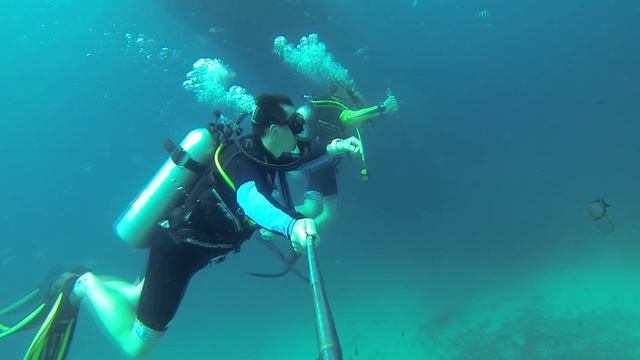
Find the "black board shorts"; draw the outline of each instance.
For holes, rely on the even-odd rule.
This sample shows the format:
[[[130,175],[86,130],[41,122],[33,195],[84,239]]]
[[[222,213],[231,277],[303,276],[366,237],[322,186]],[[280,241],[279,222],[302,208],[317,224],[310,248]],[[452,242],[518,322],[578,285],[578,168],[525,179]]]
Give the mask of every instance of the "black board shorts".
[[[162,332],[166,330],[167,326],[175,315],[193,275],[216,259],[222,257],[230,251],[229,249],[208,249],[193,245],[180,240],[176,235],[171,233],[166,229],[158,227],[151,242],[143,287],[137,310],[137,319],[151,329]]]
[[[307,191],[316,191],[320,193],[325,197],[335,196],[338,194],[337,173],[337,164],[328,164],[309,173],[308,180]]]

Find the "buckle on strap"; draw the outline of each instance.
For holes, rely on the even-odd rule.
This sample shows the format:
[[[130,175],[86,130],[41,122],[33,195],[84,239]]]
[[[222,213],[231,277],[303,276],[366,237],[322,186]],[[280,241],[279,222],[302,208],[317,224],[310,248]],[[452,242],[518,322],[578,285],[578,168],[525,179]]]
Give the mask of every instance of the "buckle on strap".
[[[169,139],[165,139],[163,146],[170,155],[171,160],[178,166],[186,168],[198,174],[203,174],[207,168],[206,165],[200,163],[196,160],[192,159],[189,153]]]

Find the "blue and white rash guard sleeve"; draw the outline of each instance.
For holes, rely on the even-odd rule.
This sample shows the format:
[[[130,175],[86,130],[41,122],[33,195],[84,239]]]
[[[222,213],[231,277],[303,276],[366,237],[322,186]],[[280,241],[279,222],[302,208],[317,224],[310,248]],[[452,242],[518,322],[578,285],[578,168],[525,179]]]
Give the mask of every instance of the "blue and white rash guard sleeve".
[[[290,238],[293,225],[296,219],[291,216],[275,205],[275,200],[270,200],[270,196],[268,197],[259,191],[255,181],[247,181],[238,188],[236,194],[237,202],[243,210],[246,215],[258,224],[268,230],[281,234],[286,237]]]

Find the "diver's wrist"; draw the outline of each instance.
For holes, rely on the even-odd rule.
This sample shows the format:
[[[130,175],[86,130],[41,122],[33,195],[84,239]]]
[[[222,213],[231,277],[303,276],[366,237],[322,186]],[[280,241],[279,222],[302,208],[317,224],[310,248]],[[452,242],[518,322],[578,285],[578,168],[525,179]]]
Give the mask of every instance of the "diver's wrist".
[[[334,139],[333,139],[330,144],[327,145],[326,150],[327,154],[332,155],[337,155],[339,152],[338,144],[343,141],[342,139],[338,138]]]
[[[383,103],[379,103],[376,107],[378,112],[380,113],[384,113],[386,110],[386,105]]]

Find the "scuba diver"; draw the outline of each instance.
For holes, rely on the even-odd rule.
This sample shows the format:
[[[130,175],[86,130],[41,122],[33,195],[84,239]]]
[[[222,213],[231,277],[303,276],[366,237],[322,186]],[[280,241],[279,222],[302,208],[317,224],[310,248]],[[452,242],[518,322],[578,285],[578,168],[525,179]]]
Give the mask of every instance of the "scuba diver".
[[[251,134],[235,137],[213,126],[203,131],[191,131],[179,146],[164,146],[171,151],[171,156],[149,184],[126,210],[114,227],[119,237],[131,246],[150,249],[144,279],[138,284],[98,276],[87,270],[68,272],[59,286],[59,297],[77,313],[78,305],[84,303],[93,309],[97,319],[124,354],[132,358],[140,358],[150,353],[158,343],[176,313],[192,276],[208,265],[222,261],[231,253],[239,251],[242,244],[260,227],[287,238],[296,253],[304,253],[307,247],[320,241],[315,221],[296,212],[289,195],[286,173],[312,161],[333,161],[334,157],[348,153],[357,154],[357,150],[350,147],[334,147],[331,152],[312,158],[307,144],[297,138],[304,131],[304,118],[295,108],[290,98],[280,95],[264,94],[257,98],[255,110],[251,116]],[[48,329],[60,325],[54,321],[37,336],[47,339]],[[283,204],[271,196],[276,187],[283,196]],[[158,213],[158,201],[166,201],[168,208]],[[180,202],[170,199],[180,193]],[[298,155],[291,155],[296,148],[301,149]],[[73,328],[66,327],[67,332],[73,334]],[[193,174],[200,174],[195,182]],[[50,358],[63,359],[64,355]]]
[[[388,91],[386,99],[377,105],[364,107],[365,101],[354,85],[335,81],[329,84],[329,97],[309,97],[306,106],[301,112],[305,113],[308,123],[305,136],[311,140],[311,153],[316,155],[335,146],[340,146],[350,129],[355,129],[357,137],[353,144],[359,148],[362,164],[361,173],[362,179],[366,181],[369,175],[365,160],[361,134],[359,128],[363,123],[372,121],[376,118],[389,114],[395,114],[399,109],[397,99]],[[295,208],[307,217],[315,219],[318,226],[323,227],[335,218],[337,210],[337,197],[338,191],[336,173],[340,158],[335,161],[312,171],[308,171],[308,183],[303,202]]]

